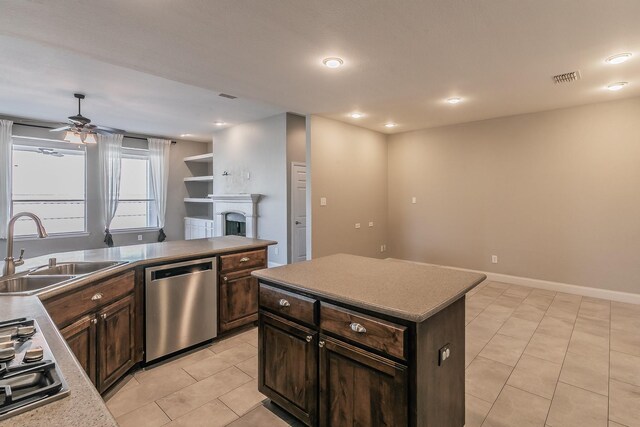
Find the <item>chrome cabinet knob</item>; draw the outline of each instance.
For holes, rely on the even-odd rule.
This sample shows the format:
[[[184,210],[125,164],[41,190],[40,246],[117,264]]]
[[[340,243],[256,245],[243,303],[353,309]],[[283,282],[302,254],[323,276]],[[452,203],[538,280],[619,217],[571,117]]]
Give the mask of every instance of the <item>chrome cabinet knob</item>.
[[[279,305],[282,307],[290,307],[290,302],[285,299],[280,299],[279,301]]]
[[[366,328],[360,324],[358,323],[351,323],[350,326],[351,330],[357,333],[363,334],[366,333]]]
[[[225,276],[224,275],[223,280],[225,283],[228,282],[228,278],[229,277]]]
[[[108,319],[107,318],[107,314],[106,313],[102,313],[104,314],[101,314],[101,318],[104,320]]]
[[[102,299],[103,297],[103,293],[97,293],[91,297],[92,302],[93,301],[96,301]]]
[[[321,348],[325,346],[325,341],[323,340],[322,339],[319,343],[319,347],[321,347]]]
[[[95,319],[91,319],[91,323],[95,324],[93,325],[97,324],[97,318],[93,318]]]
[[[312,341],[313,340],[313,336],[309,335],[307,337],[306,335],[306,340],[308,343]]]

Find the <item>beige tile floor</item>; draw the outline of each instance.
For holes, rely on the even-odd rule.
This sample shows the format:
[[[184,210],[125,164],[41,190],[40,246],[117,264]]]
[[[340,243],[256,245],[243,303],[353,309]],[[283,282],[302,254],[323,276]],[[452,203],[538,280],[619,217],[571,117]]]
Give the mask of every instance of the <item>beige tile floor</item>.
[[[466,320],[466,427],[592,427],[640,427],[640,306],[487,281],[467,295]],[[156,367],[136,373],[106,401],[121,427],[190,426],[286,426],[290,424],[263,405],[264,396],[257,392],[257,329],[251,329]]]

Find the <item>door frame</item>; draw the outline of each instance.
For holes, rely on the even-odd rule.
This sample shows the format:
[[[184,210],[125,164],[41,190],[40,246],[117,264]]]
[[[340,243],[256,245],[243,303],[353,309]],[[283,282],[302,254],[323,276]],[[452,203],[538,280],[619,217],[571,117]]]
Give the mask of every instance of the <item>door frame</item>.
[[[295,251],[295,231],[294,200],[294,189],[296,182],[294,171],[296,167],[304,167],[308,180],[308,170],[306,162],[291,162],[290,175],[290,198],[289,202],[290,210],[290,216],[289,231],[291,238],[291,246],[290,250],[291,256],[289,262],[293,264]],[[305,246],[306,259],[309,259],[307,251],[307,246]],[[309,221],[306,221],[305,228],[309,229]],[[308,210],[305,197],[304,204],[305,202],[305,210]],[[305,188],[305,196],[306,194],[309,188]],[[308,239],[308,229],[305,237]],[[308,218],[308,212],[306,212],[306,218]]]

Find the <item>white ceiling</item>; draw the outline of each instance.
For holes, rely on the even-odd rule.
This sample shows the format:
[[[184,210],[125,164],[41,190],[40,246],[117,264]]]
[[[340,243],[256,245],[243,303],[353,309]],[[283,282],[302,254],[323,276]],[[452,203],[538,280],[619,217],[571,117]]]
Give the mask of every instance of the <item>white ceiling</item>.
[[[13,37],[0,39],[2,56],[9,52],[13,61],[10,67],[1,56],[0,109],[18,115],[13,106],[19,105],[27,115],[51,115],[54,101],[59,119],[73,113],[73,99],[60,110],[61,97],[80,89],[88,93],[87,116],[96,107],[96,123],[155,133],[196,133],[210,130],[213,120],[239,122],[285,111],[319,114],[385,132],[396,132],[636,96],[640,96],[640,0],[545,0],[525,1],[503,0],[478,1],[468,0],[334,0],[222,1],[192,0],[93,0],[25,1],[3,2],[0,18],[0,33]],[[553,85],[551,75],[580,69],[583,79],[570,85]],[[616,67],[603,63],[607,56],[622,52],[634,52],[634,59]],[[340,56],[346,64],[333,71],[320,65],[323,57]],[[615,81],[630,81],[630,86],[615,94],[603,88]],[[234,104],[216,97],[219,91],[240,96]],[[135,114],[136,120],[122,122],[115,109]],[[454,106],[444,103],[445,98],[461,95],[465,102]],[[346,116],[355,109],[368,115],[357,121]],[[400,125],[391,130],[382,127],[388,119]],[[12,98],[6,103],[6,89],[13,86]],[[15,38],[34,41],[43,44],[26,43]],[[15,76],[5,76],[13,68]]]

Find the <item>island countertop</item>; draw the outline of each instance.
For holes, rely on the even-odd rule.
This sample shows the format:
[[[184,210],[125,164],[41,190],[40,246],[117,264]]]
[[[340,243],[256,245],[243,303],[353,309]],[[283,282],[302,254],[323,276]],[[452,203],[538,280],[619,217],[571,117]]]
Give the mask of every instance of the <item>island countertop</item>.
[[[449,305],[484,280],[486,276],[482,274],[395,260],[384,260],[344,254],[337,254],[289,265],[257,271],[252,274],[260,279],[326,298],[413,322],[420,323]]]

